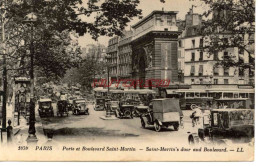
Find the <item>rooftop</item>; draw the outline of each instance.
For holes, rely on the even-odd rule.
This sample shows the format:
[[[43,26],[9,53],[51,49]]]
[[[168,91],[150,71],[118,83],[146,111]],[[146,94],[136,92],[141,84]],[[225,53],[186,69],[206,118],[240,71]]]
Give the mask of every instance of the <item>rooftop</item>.
[[[132,26],[132,28],[136,28],[141,25],[141,24],[145,22],[154,15],[157,14],[164,14],[175,15],[179,12],[177,11],[160,11],[156,10],[154,11],[145,17],[137,23],[136,24]]]

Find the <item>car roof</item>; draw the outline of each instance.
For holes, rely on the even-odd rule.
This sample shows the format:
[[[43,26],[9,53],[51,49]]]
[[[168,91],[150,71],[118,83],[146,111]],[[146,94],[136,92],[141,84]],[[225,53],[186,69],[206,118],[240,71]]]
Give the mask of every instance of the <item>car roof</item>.
[[[39,102],[52,102],[52,100],[50,99],[40,99]]]

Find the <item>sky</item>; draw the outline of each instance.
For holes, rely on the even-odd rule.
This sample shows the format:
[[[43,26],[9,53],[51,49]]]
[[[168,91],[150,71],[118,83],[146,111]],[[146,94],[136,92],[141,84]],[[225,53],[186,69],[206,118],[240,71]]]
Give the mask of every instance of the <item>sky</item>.
[[[192,6],[193,5],[195,5],[194,10],[193,8],[194,13],[198,13],[201,14],[206,10],[208,9],[206,5],[200,0],[165,0],[166,2],[161,4],[160,0],[140,0],[140,3],[138,7],[140,9],[142,9],[142,13],[143,17],[149,15],[152,11],[156,10],[173,11],[178,11],[177,18],[177,19],[181,19],[184,20],[186,14]],[[78,41],[80,46],[83,47],[89,44],[97,44],[98,42],[106,46],[108,45],[108,40],[112,37],[103,36],[98,39],[98,41],[94,41],[89,34],[79,37]],[[133,25],[139,21],[139,19],[138,18],[134,18],[128,25],[128,27],[126,27],[126,30],[129,30],[131,25]]]

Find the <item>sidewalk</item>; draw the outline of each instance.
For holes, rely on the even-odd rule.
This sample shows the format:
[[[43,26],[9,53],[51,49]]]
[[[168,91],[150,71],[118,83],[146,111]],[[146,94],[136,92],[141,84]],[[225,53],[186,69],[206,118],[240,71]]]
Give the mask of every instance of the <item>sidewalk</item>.
[[[26,119],[22,116],[21,115],[20,124],[20,125],[13,128],[13,144],[16,145],[27,145],[27,141],[29,125],[27,125],[27,123]],[[44,134],[43,132],[43,128],[40,117],[36,115],[36,124],[35,122],[36,135],[38,140],[37,145],[41,145],[47,142],[47,138]]]

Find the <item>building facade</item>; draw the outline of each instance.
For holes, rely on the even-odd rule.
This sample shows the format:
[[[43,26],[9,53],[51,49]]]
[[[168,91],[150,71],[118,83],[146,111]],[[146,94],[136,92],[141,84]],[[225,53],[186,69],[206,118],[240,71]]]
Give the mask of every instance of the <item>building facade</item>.
[[[114,37],[109,40],[108,48],[107,49],[107,61],[109,65],[109,74],[111,79],[116,80],[118,79],[118,58],[119,60],[118,55],[118,47],[119,37],[117,36]]]
[[[84,59],[88,58],[89,59],[95,60],[99,62],[103,62],[105,59],[107,50],[105,49],[107,49],[104,45],[97,43],[99,44],[89,44],[82,48],[81,53],[82,51],[81,57]]]
[[[118,47],[118,78],[121,79],[129,79],[131,78],[132,68],[132,49],[131,44],[133,32],[132,30],[128,31],[125,31],[123,36],[119,38]]]
[[[203,22],[200,15],[194,14],[192,10],[187,13],[186,18],[186,25],[185,29],[182,34],[179,38],[179,54],[178,58],[179,64],[179,68],[184,74],[184,83],[187,84],[238,84],[238,85],[249,84],[254,81],[250,78],[253,74],[247,70],[243,70],[237,67],[224,68],[224,67],[220,65],[215,65],[219,62],[224,60],[223,57],[231,55],[238,61],[243,61],[243,63],[249,63],[250,58],[246,52],[242,52],[237,48],[229,48],[225,50],[220,52],[216,52],[214,55],[210,55],[201,48],[206,48],[207,38],[201,36],[200,31],[201,26]],[[228,35],[224,34],[218,34],[223,38]]]

